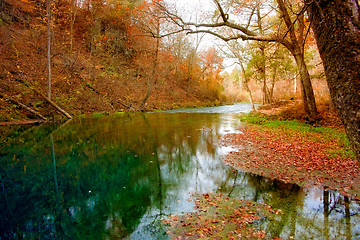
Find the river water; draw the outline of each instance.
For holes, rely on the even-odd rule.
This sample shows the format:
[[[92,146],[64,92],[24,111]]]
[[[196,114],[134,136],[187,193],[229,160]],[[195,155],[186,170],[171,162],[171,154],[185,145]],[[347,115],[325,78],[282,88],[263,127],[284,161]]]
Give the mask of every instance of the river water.
[[[315,188],[302,189],[298,186],[235,170],[223,164],[221,159],[230,149],[219,145],[220,139],[224,134],[236,132],[240,124],[237,115],[251,111],[249,104],[237,104],[229,106],[150,113],[127,113],[98,117],[78,118],[61,125],[49,124],[38,126],[4,126],[0,128],[2,138],[0,153],[0,239],[168,239],[161,219],[171,214],[185,213],[193,210],[193,203],[188,201],[192,194],[209,192],[222,193],[236,198],[247,199],[268,204],[284,213],[276,219],[260,222],[256,227],[267,231],[267,238],[280,237],[284,239],[360,239],[360,204],[338,193]]]

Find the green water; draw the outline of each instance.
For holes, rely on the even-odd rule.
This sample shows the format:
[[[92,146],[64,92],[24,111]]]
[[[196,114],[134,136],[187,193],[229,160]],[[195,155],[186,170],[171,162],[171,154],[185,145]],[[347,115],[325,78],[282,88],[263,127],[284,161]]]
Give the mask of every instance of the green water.
[[[258,223],[257,227],[266,230],[268,238],[279,236],[285,239],[360,239],[360,229],[359,204],[335,192],[325,192],[318,188],[303,189],[295,185],[287,184],[251,174],[235,171],[222,163],[221,158],[230,150],[219,145],[220,136],[230,132],[235,132],[239,122],[233,108],[218,107],[209,109],[189,111],[135,114],[125,114],[72,120],[62,125],[50,124],[38,126],[21,126],[1,127],[0,172],[0,239],[168,239],[160,219],[169,215],[192,211],[194,205],[188,200],[192,193],[216,192],[264,203],[283,210],[284,214],[273,220]]]

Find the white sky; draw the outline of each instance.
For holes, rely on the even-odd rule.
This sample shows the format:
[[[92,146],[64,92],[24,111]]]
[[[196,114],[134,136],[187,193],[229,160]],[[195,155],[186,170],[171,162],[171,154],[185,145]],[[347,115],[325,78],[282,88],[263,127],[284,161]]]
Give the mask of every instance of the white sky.
[[[194,18],[195,15],[201,12],[203,12],[216,9],[214,4],[213,1],[209,0],[166,0],[166,2],[170,2],[175,3],[178,9],[183,11],[179,12],[181,14],[189,20],[189,18]]]
[[[179,15],[186,21],[196,22],[196,21],[200,22],[201,16],[204,16],[207,12],[210,14],[214,12],[217,8],[215,4],[212,0],[166,0],[164,1],[176,5]],[[209,34],[206,34],[202,41],[200,45],[200,49],[207,49],[213,47],[218,49],[218,46],[214,43],[217,42],[218,44],[224,42]],[[231,59],[225,59],[223,64],[226,72],[231,72],[234,67],[233,65],[234,61]]]

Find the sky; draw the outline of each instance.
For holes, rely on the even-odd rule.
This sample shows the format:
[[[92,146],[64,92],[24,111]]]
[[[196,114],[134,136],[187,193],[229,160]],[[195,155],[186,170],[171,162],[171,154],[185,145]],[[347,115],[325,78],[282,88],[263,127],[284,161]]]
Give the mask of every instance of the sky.
[[[197,12],[198,13],[202,11],[207,11],[216,9],[214,3],[210,0],[166,0],[166,2],[170,2],[175,3],[178,9],[183,11],[179,12],[187,18],[194,18]]]
[[[184,19],[188,21],[196,22],[196,19],[207,11],[211,13],[216,10],[216,6],[212,0],[166,0],[164,1],[175,5],[179,11],[179,15]],[[200,46],[200,50],[204,50],[213,47],[218,49],[218,44],[222,42],[213,36],[207,34],[203,39]],[[234,61],[231,59],[224,59],[224,71],[231,72],[234,67]]]

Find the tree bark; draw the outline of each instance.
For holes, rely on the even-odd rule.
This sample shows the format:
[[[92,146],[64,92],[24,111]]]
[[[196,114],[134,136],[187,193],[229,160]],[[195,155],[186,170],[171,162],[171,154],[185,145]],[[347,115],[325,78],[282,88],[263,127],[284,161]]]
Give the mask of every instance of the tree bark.
[[[356,0],[319,0],[315,1],[305,0],[305,4],[309,4],[308,11],[312,23],[312,27],[318,47],[325,69],[326,76],[332,100],[341,118],[346,130],[347,135],[350,141],[359,164],[360,164],[360,67],[360,13],[359,2]]]
[[[51,21],[51,0],[47,0],[47,4],[46,2],[47,8],[47,63],[48,79],[47,86],[48,84],[47,95],[47,96],[50,100],[51,98]]]
[[[315,98],[312,86],[310,75],[305,62],[304,55],[299,51],[295,51],[293,55],[294,55],[295,61],[299,70],[300,75],[301,83],[302,96],[304,104],[304,109],[307,114],[312,118],[315,118],[317,114],[317,110]]]

